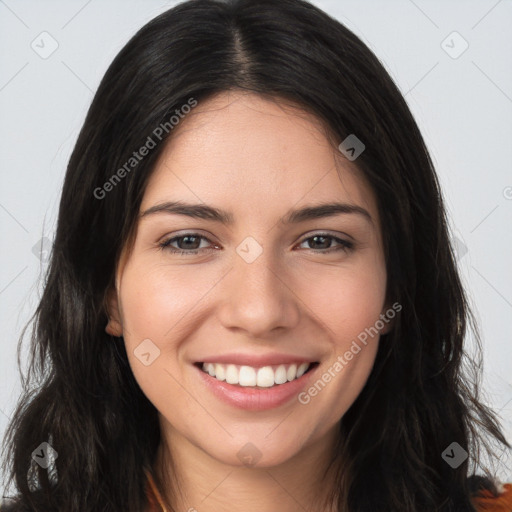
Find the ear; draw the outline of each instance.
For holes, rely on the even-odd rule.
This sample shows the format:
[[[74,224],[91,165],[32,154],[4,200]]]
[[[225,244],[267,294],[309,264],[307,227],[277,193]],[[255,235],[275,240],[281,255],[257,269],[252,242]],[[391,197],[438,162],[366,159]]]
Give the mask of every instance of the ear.
[[[380,316],[380,319],[384,325],[382,329],[380,329],[380,334],[387,334],[392,331],[395,323],[395,318],[398,312],[402,309],[401,305],[397,302],[393,303],[395,304],[389,305],[391,304],[386,304]]]
[[[106,293],[105,303],[107,314],[109,319],[105,329],[106,333],[113,336],[118,337],[122,336],[123,332],[118,297],[116,288],[112,288]]]
[[[385,313],[382,314],[384,315],[380,318],[383,318],[384,326],[380,331],[381,336],[382,335],[387,334],[392,330],[394,322],[391,320],[386,321]]]

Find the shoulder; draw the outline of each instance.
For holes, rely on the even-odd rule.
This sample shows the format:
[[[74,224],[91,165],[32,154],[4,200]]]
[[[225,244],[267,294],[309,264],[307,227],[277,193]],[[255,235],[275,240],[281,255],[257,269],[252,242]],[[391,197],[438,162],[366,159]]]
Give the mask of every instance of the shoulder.
[[[512,483],[496,483],[484,477],[474,475],[468,479],[468,483],[472,496],[472,500],[475,507],[478,512],[512,512]]]

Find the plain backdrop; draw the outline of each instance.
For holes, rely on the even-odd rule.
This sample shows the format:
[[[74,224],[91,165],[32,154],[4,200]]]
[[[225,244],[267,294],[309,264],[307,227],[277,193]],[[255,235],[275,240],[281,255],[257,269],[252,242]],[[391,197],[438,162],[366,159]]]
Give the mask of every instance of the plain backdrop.
[[[508,438],[512,439],[512,167],[512,0],[445,1],[413,0],[376,1],[319,0],[312,2],[354,31],[377,55],[404,94],[424,136],[441,181],[457,252],[460,270],[481,329],[484,348],[484,400],[499,412]],[[0,0],[0,235],[0,348],[0,432],[2,436],[21,388],[16,359],[16,348],[22,329],[33,313],[41,292],[42,276],[47,264],[44,255],[54,233],[58,203],[66,165],[94,92],[111,61],[132,35],[149,20],[177,3],[152,0],[80,0],[74,1]],[[500,475],[512,482],[512,469],[506,464]]]

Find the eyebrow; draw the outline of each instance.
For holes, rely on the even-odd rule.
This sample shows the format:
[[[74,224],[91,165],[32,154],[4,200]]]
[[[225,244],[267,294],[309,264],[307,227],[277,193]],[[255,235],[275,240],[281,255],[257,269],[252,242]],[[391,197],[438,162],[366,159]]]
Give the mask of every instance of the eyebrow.
[[[204,204],[192,204],[179,201],[168,201],[152,206],[140,214],[140,218],[159,213],[173,214],[214,221],[229,226],[234,224],[234,218],[232,213]],[[306,221],[335,216],[341,214],[359,214],[373,225],[373,219],[367,210],[357,205],[337,202],[331,202],[307,206],[299,209],[292,210],[286,213],[282,220],[285,225],[302,223]]]

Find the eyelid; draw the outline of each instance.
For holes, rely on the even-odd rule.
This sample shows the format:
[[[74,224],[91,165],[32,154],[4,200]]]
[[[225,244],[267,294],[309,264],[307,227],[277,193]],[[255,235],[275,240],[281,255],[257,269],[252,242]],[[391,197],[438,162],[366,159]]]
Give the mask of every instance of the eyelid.
[[[172,239],[188,236],[197,236],[202,237],[212,243],[220,243],[212,240],[213,236],[209,232],[206,236],[201,230],[182,230],[168,235],[164,235],[158,243],[162,243],[165,241],[174,240]],[[300,239],[299,244],[311,237],[316,236],[323,236],[321,235],[337,238],[341,236],[345,236],[349,238],[352,242],[356,241],[354,237],[344,232],[332,232],[328,230],[323,230],[313,230],[301,235]]]
[[[158,243],[158,247],[162,250],[167,249],[170,253],[191,254],[196,254],[203,253],[215,250],[220,244],[213,241],[207,236],[198,231],[186,231],[174,233],[170,237],[165,237]],[[332,239],[338,245],[324,250],[307,248],[305,250],[320,254],[326,254],[335,253],[339,251],[351,251],[355,249],[356,245],[354,238],[344,233],[340,236],[338,233],[334,234],[325,230],[312,231],[302,235],[300,239],[294,246],[294,248],[301,245],[314,237],[324,237]],[[213,247],[206,247],[194,249],[177,249],[170,244],[177,240],[188,236],[195,237],[206,241]],[[352,241],[342,239],[343,234],[352,240]]]
[[[201,241],[205,240],[212,246],[216,246],[220,245],[209,237],[199,232],[191,231],[187,231],[183,233],[174,233],[169,236],[164,236],[157,244],[158,247],[163,248],[169,247],[171,243],[176,241],[177,239],[184,238],[188,236],[199,238]],[[215,247],[209,247],[207,248],[191,249],[186,252],[200,251],[211,250]],[[176,249],[177,251],[181,251],[181,249]]]
[[[200,230],[195,229],[189,230],[182,230],[168,234],[162,236],[158,242],[159,244],[173,239],[188,236],[196,236],[201,237],[206,239],[212,243],[219,243],[214,241],[214,237],[211,233]]]
[[[343,236],[349,238],[351,242],[355,243],[356,239],[352,236],[347,233],[343,232],[327,230],[317,229],[318,230],[313,230],[302,235],[301,239],[309,238],[313,236],[322,236],[320,235],[330,236],[335,238],[339,238]]]
[[[343,250],[347,251],[352,250],[357,246],[353,238],[349,236],[350,240],[346,240],[341,236],[324,231],[318,231],[320,232],[315,232],[304,235],[301,239],[295,246],[299,246],[311,239],[315,237],[323,237],[332,239],[336,243],[338,244],[338,247],[331,247],[325,250],[317,249],[306,249],[315,253],[326,254],[339,250]]]

